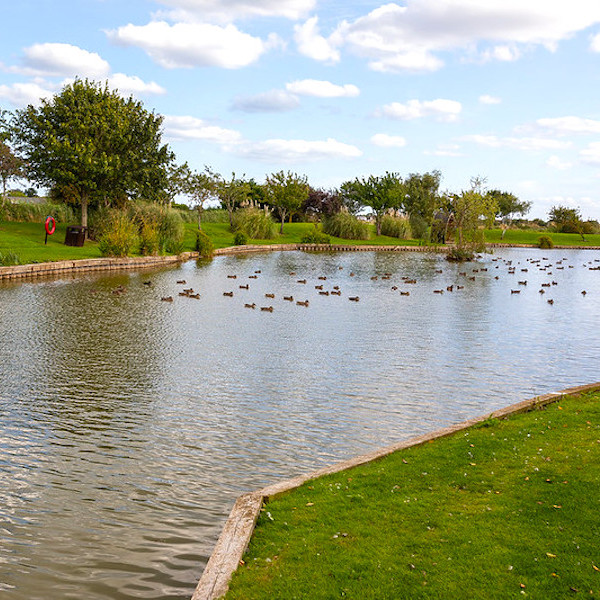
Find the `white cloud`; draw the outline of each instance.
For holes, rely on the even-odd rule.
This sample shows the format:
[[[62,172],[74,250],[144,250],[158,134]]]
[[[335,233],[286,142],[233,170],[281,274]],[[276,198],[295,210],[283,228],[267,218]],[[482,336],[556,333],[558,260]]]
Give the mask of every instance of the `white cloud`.
[[[240,110],[246,112],[282,112],[295,109],[300,105],[299,99],[294,95],[283,90],[273,90],[253,96],[239,97],[234,100],[232,107],[236,110]]]
[[[10,71],[32,76],[57,77],[75,77],[104,78],[110,73],[110,65],[96,53],[89,52],[77,46],[64,43],[44,43],[34,45],[24,49],[24,55],[21,66],[10,67]]]
[[[122,45],[140,47],[156,62],[166,68],[188,68],[204,66],[215,66],[230,69],[235,69],[247,66],[257,61],[262,54],[278,41],[273,37],[266,41],[242,32],[233,25],[220,26],[203,23],[181,23],[170,25],[163,21],[159,21],[140,26],[130,24],[108,33],[109,38]]]
[[[403,7],[395,3],[385,4],[352,22],[344,21],[332,36],[338,46],[344,46],[357,55],[367,59],[372,69],[383,71],[418,70],[437,70],[444,64],[439,54],[450,51],[463,51],[467,57],[474,52],[484,60],[517,60],[524,48],[540,45],[553,51],[559,42],[600,22],[600,4],[591,0],[573,0],[567,3],[561,0],[465,0],[405,0]],[[600,42],[594,38],[593,48],[600,47]]]
[[[16,107],[21,108],[30,104],[35,105],[39,104],[41,99],[51,97],[55,92],[36,83],[17,83],[10,85],[0,85],[0,98],[6,99],[10,103]]]
[[[324,98],[343,97],[355,97],[359,95],[360,91],[358,87],[352,84],[338,85],[332,83],[328,81],[308,79],[289,82],[286,86],[287,91],[297,95],[312,96]]]
[[[187,21],[204,21],[230,22],[247,17],[282,17],[294,20],[302,18],[313,10],[316,0],[190,0],[159,0],[161,4],[174,8],[166,14],[172,19]]]
[[[224,145],[229,145],[239,143],[242,138],[241,134],[234,130],[227,129],[207,124],[204,120],[189,116],[166,116],[164,122],[164,132],[167,137],[177,140],[200,140],[218,143]]]
[[[593,36],[591,41],[590,48],[593,52],[600,52],[600,34],[596,34],[598,35]]]
[[[166,89],[154,82],[154,81],[147,83],[137,76],[129,76],[122,73],[116,73],[108,78],[108,84],[110,88],[118,90],[121,94],[126,95],[132,94],[137,95],[161,95],[166,94]]]
[[[324,140],[313,141],[297,139],[288,140],[282,139],[271,139],[255,143],[246,143],[238,149],[238,153],[246,157],[266,161],[272,161],[292,163],[297,162],[313,162],[325,159],[345,158],[357,158],[363,154],[357,147],[340,142],[331,138]]]
[[[370,138],[371,143],[377,146],[387,148],[398,147],[398,148],[406,146],[406,139],[401,136],[393,136],[383,133],[379,133],[374,135]]]
[[[582,162],[592,165],[596,166],[600,166],[600,142],[592,142],[584,149],[580,151],[579,155]]]
[[[561,170],[568,170],[573,166],[572,163],[563,161],[556,155],[552,155],[546,160],[546,165],[554,169]]]
[[[498,97],[497,97],[489,95],[481,95],[479,98],[479,102],[482,104],[491,105],[499,104],[503,101]]]
[[[423,152],[427,155],[446,157],[460,157],[464,155],[460,151],[460,146],[457,144],[439,144],[435,150]]]
[[[493,148],[508,148],[527,151],[534,151],[552,149],[565,149],[571,147],[571,142],[567,142],[545,138],[533,137],[508,137],[502,138],[492,135],[483,135],[478,134],[466,136],[462,140],[476,143],[478,145]]]
[[[541,128],[547,130],[554,135],[590,134],[600,134],[600,121],[573,116],[566,116],[555,118],[541,118],[536,121],[536,125]]]
[[[339,51],[336,47],[336,42],[334,38],[325,38],[319,33],[318,22],[318,17],[309,18],[303,25],[294,25],[294,36],[299,52],[304,55],[315,60],[328,63],[337,63],[340,59],[340,55]]]
[[[445,99],[438,99],[430,101],[422,101],[414,99],[404,104],[395,102],[385,105],[376,111],[376,116],[383,116],[395,119],[406,120],[411,120],[431,116],[440,121],[452,122],[457,120],[462,108],[461,102]]]

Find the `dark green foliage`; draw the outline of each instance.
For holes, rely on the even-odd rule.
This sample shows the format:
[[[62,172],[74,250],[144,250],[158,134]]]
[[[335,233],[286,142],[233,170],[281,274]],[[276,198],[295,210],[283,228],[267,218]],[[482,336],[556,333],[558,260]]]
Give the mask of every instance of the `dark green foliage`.
[[[322,225],[323,232],[332,236],[345,239],[350,239],[365,240],[369,239],[369,229],[367,224],[349,213],[342,210],[342,212],[323,218]]]
[[[253,208],[238,209],[233,214],[233,219],[232,231],[245,233],[250,239],[271,239],[275,237],[275,225],[269,213],[264,210]]]
[[[410,215],[409,221],[412,234],[413,238],[418,239],[425,240],[427,239],[428,225],[427,220],[418,213],[415,213]]]
[[[548,236],[544,235],[539,237],[538,242],[537,244],[539,248],[544,249],[550,249],[554,247],[554,243],[552,239]]]
[[[248,239],[247,235],[243,232],[242,231],[238,231],[234,236],[234,245],[238,246],[239,245],[246,245],[248,241]]]
[[[446,257],[448,261],[455,262],[462,262],[469,261],[473,260],[475,256],[475,252],[469,247],[461,246],[463,247],[456,246],[452,246],[448,251]]]
[[[202,231],[196,231],[196,238],[195,249],[199,254],[200,258],[208,258],[212,257],[214,249],[213,243],[207,234]]]
[[[404,217],[394,217],[390,215],[386,215],[382,217],[381,226],[381,234],[386,236],[393,237],[405,240],[411,238],[411,226],[408,218]]]

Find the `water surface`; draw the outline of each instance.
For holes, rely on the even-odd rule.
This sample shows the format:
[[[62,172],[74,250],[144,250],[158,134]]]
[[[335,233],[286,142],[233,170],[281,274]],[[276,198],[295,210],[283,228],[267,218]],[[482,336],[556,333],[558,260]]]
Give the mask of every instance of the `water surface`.
[[[243,492],[542,393],[599,380],[600,273],[599,251],[547,251],[510,249],[484,256],[479,264],[450,265],[440,256],[417,253],[374,253],[312,254],[291,252],[220,258],[161,271],[76,277],[0,286],[0,591],[6,600],[86,598],[90,599],[189,598],[236,496]],[[199,301],[177,295],[188,286],[201,293]],[[319,295],[316,284],[328,292],[339,286],[342,296]],[[309,299],[309,307],[298,306],[295,301]],[[415,278],[418,283],[408,285],[402,277]],[[159,300],[172,294],[172,304]]]

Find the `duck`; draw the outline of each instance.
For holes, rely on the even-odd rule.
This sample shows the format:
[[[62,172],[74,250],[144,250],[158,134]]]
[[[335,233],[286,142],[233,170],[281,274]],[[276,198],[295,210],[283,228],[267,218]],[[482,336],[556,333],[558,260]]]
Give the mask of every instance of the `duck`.
[[[296,301],[296,305],[308,307],[309,305],[309,301],[307,300],[303,301]]]
[[[319,291],[319,294],[322,295],[329,296],[329,291]]]
[[[520,290],[512,290],[511,288],[511,294],[520,294]]]
[[[444,293],[443,289],[436,289],[438,290],[433,290],[433,293],[439,294],[443,294]]]
[[[267,298],[271,298],[271,299],[275,298],[275,294],[273,293],[265,293],[265,297]]]
[[[232,297],[233,297],[234,294],[233,291],[229,291],[231,292],[223,292],[223,296]]]
[[[337,290],[333,290],[330,292],[332,296],[333,295],[341,296],[341,291],[339,290],[335,291]]]
[[[272,312],[274,310],[272,306],[267,306],[269,307],[261,307],[261,311]]]
[[[553,299],[549,299],[547,300],[548,304],[552,305],[554,304],[554,300]]]
[[[237,275],[227,275],[227,278],[232,279],[236,279],[237,277]]]
[[[403,296],[410,296],[410,292],[408,291],[400,291],[400,295]]]
[[[319,280],[323,280],[323,281],[327,279],[327,277],[325,276],[319,276],[318,278]]]
[[[142,285],[148,286],[152,286],[152,281],[148,280],[148,281],[141,282],[144,284]]]
[[[200,299],[200,294],[198,293],[194,293],[196,294],[190,294],[189,297],[193,299]]]
[[[359,301],[359,297],[357,296],[352,296],[354,297],[349,297],[349,300],[352,301],[357,302]]]
[[[250,304],[246,303],[244,304],[245,308],[255,309],[256,305],[255,303]]]
[[[581,293],[584,297],[587,293],[586,290],[582,290]]]
[[[323,285],[316,285],[315,288],[317,290],[321,290],[323,289]]]
[[[162,296],[161,301],[168,302],[173,302],[173,297],[171,296],[166,296],[168,297],[163,297]]]
[[[175,283],[180,284],[186,284],[186,280],[177,280],[177,282]]]
[[[297,283],[302,284],[306,284],[306,279],[302,279],[304,280],[297,280]]]
[[[284,296],[283,299],[285,301],[292,301],[294,300],[293,296]]]

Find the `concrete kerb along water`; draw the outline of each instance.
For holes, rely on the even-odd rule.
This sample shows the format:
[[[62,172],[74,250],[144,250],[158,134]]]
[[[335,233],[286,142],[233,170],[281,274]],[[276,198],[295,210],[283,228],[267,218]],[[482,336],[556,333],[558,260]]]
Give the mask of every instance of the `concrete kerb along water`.
[[[558,401],[567,396],[576,396],[589,392],[600,390],[600,381],[531,398],[506,407],[421,436],[417,436],[354,458],[290,479],[238,497],[196,588],[191,600],[215,600],[223,596],[227,591],[230,580],[250,542],[260,511],[264,503],[283,493],[299,487],[308,481],[323,476],[337,473],[381,458],[400,450],[419,445],[448,436],[482,422],[490,418],[503,418],[537,409]]]

